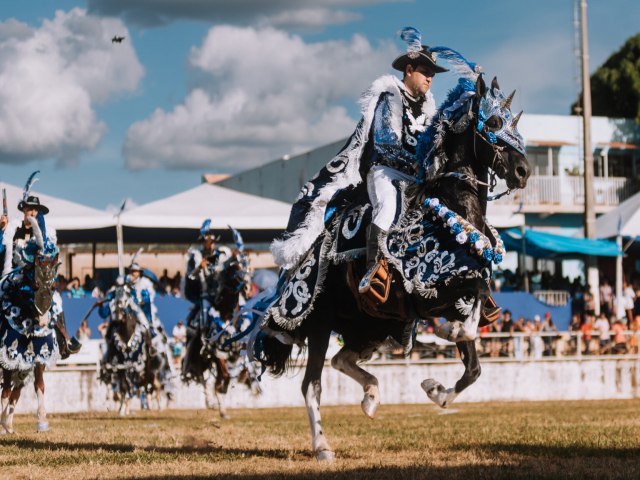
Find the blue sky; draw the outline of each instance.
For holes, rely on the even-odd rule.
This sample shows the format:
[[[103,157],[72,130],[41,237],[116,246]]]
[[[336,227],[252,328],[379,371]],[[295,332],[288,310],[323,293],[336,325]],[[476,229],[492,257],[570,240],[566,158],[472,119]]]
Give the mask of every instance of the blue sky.
[[[451,46],[482,65],[489,78],[497,75],[504,90],[518,89],[514,105],[528,113],[567,114],[577,91],[573,20],[574,0],[460,2],[360,0],[134,0],[32,0],[4,4],[0,24],[0,167],[0,180],[21,186],[31,171],[41,169],[39,191],[100,208],[120,203],[125,197],[142,204],[196,186],[204,172],[237,172],[282,156],[302,152],[350,135],[358,117],[356,99],[376,76],[390,72],[390,61],[403,49],[396,32],[406,24],[420,28],[425,44]],[[592,71],[631,36],[639,32],[640,4],[637,0],[589,1],[590,66]],[[437,77],[433,91],[440,100],[455,80],[446,73]],[[109,39],[115,34],[127,36],[122,44],[112,44]]]

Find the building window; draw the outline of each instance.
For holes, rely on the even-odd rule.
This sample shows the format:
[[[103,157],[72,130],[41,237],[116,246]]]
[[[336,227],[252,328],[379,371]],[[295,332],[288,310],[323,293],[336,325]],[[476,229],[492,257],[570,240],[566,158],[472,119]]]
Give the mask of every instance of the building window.
[[[535,147],[527,147],[527,158],[532,168],[532,174],[538,176],[558,176],[558,166],[559,147],[541,146],[537,146]]]

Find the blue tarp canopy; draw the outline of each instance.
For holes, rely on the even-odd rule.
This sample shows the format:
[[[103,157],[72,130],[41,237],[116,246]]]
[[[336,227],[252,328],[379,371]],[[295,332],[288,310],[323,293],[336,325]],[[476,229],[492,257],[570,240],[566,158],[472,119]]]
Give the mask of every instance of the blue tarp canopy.
[[[527,229],[524,233],[524,246],[526,255],[538,258],[570,258],[585,255],[613,257],[623,254],[614,241],[570,237]],[[507,251],[515,251],[523,254],[523,232],[518,229],[509,229],[500,234]]]

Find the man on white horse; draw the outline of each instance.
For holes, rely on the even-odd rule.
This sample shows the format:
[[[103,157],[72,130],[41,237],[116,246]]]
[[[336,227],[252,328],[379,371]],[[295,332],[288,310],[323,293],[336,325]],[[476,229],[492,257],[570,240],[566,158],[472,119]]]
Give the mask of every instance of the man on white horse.
[[[24,265],[24,259],[22,253],[28,241],[34,237],[33,230],[29,218],[37,218],[38,214],[46,215],[50,210],[41,203],[39,197],[31,195],[31,187],[34,182],[36,171],[30,177],[25,187],[22,200],[18,203],[18,208],[23,214],[23,218],[10,221],[5,213],[0,219],[0,238],[2,245],[0,249],[0,257],[2,268],[2,276],[6,275],[14,269]],[[67,358],[72,354],[78,353],[81,348],[81,343],[74,337],[70,338],[67,332],[63,314],[61,315],[55,328],[60,354],[63,359]],[[55,229],[48,225],[47,233],[49,239],[54,245],[57,240]]]

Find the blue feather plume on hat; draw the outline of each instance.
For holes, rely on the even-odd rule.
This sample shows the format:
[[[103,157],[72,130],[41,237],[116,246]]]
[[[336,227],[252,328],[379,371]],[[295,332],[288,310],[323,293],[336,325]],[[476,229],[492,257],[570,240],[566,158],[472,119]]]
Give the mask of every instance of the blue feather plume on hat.
[[[27,180],[23,192],[23,201],[25,201],[26,202],[31,192],[31,190],[33,186],[38,180],[36,177],[36,175],[41,172],[38,170],[32,173]]]
[[[400,37],[407,45],[407,52],[421,52],[422,48],[421,32],[417,29],[413,27],[404,27],[400,33]]]

